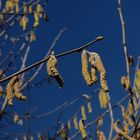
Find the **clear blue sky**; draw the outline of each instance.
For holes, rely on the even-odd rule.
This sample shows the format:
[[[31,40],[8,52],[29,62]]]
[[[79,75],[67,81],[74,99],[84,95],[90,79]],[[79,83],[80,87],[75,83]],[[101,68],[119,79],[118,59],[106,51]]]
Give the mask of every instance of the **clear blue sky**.
[[[72,0],[68,1],[64,0],[49,0],[47,7],[48,14],[50,21],[47,23],[42,20],[38,29],[37,34],[37,41],[32,44],[29,59],[26,65],[29,65],[39,60],[44,56],[60,29],[66,27],[67,29],[62,35],[56,44],[55,48],[54,50],[56,54],[70,50],[85,44],[100,35],[104,35],[104,40],[95,44],[88,48],[89,51],[94,51],[100,54],[107,72],[107,79],[110,92],[111,99],[112,105],[126,95],[121,86],[120,81],[121,76],[126,74],[125,66],[125,62],[123,50],[122,45],[122,40],[121,25],[119,16],[117,8],[117,0],[114,1],[110,0],[107,1],[103,0]],[[61,74],[64,80],[65,84],[63,89],[59,89],[56,82],[53,80],[51,85],[46,82],[39,88],[35,88],[30,90],[31,98],[31,111],[35,106],[38,109],[32,113],[33,116],[47,112],[57,107],[65,102],[81,96],[82,94],[86,94],[90,95],[96,88],[100,88],[99,82],[91,87],[87,87],[81,73],[81,58],[80,53],[76,53],[58,59],[58,67]],[[140,55],[139,39],[140,27],[140,7],[140,0],[134,1],[122,1],[123,11],[126,23],[126,33],[128,53],[134,56],[135,64],[137,59],[138,55]],[[31,132],[33,133],[40,132],[44,133],[45,129],[53,127],[56,123],[58,118],[58,113],[55,114],[47,118],[32,120],[31,123]],[[93,110],[93,114],[88,115],[89,118],[87,122],[91,121],[94,119],[105,110],[99,107],[98,93],[97,91],[93,98],[92,102]],[[84,99],[66,110],[62,115],[62,122],[66,123],[72,116],[77,110],[84,101]],[[26,120],[23,126],[24,127],[12,125],[8,128],[2,129],[0,131],[4,132],[15,133],[27,133],[27,124]],[[23,116],[27,109],[27,101],[26,103],[14,101],[14,108],[8,108],[9,112],[11,110],[16,112]],[[41,72],[33,82],[34,84],[42,79],[42,78],[47,77],[47,73],[44,64],[44,66]],[[104,130],[107,135],[110,127],[110,122],[109,115],[105,116],[105,121],[103,125]],[[118,114],[118,110],[114,110],[115,119],[116,121]],[[95,125],[93,125],[92,130],[93,130],[92,135],[94,139]],[[132,81],[134,74],[134,66],[131,70],[132,74]],[[75,132],[74,127],[72,129],[71,135]],[[27,91],[23,93],[27,96]],[[75,140],[79,140],[79,137]]]

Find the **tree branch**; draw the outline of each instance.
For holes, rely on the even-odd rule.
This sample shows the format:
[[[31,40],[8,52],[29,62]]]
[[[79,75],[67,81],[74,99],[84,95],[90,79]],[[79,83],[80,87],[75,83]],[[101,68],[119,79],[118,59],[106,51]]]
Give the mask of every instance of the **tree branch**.
[[[99,36],[97,37],[92,41],[80,47],[66,52],[56,55],[56,59],[57,58],[70,54],[77,52],[79,52],[83,50],[85,48],[93,44],[98,41],[103,40],[103,36]],[[49,56],[45,58],[27,67],[22,70],[19,71],[5,78],[0,80],[0,83],[2,83],[10,79],[15,76],[27,71],[45,62],[49,59]]]

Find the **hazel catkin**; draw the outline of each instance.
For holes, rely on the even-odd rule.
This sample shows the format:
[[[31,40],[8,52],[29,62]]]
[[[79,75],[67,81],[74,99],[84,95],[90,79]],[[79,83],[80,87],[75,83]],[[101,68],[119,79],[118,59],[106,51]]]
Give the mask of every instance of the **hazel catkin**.
[[[7,85],[6,90],[7,97],[7,101],[8,105],[12,106],[13,105],[12,101],[14,96],[14,87],[13,89],[15,82],[16,84],[16,82],[18,78],[17,76],[14,76],[9,82]]]
[[[100,81],[102,89],[106,92],[108,92],[109,89],[108,88],[106,77],[106,71],[100,57],[97,53],[94,52],[90,53],[89,63],[90,61],[93,68],[98,70],[100,74]]]
[[[58,83],[61,89],[63,87],[64,83],[64,82],[56,67],[57,65],[57,60],[54,55],[51,55],[48,61],[47,62],[47,69],[48,75],[54,78],[55,78]]]
[[[20,89],[20,81],[18,80],[14,85],[14,94],[17,99],[22,100],[26,100],[27,99],[26,96],[23,96]]]
[[[84,49],[81,56],[82,64],[82,74],[88,86],[91,86],[93,83],[93,79],[92,81],[91,76],[88,70],[88,63],[87,54],[85,50]]]

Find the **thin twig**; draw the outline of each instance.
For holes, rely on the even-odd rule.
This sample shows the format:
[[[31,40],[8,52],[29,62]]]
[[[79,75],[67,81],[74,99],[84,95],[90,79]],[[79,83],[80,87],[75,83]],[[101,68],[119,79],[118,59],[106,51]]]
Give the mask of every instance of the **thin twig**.
[[[106,93],[108,101],[108,106],[110,114],[111,124],[109,136],[109,140],[112,140],[112,135],[113,131],[114,123],[113,111],[110,99],[110,96],[108,92]]]
[[[29,44],[26,50],[25,54],[23,58],[22,63],[20,70],[24,69],[26,67],[26,63],[28,55],[30,50],[30,47]],[[23,83],[25,73],[24,72],[21,76],[21,82]]]
[[[121,0],[118,0],[118,9],[120,17],[122,29],[122,34],[123,46],[124,52],[126,63],[126,68],[127,76],[130,83],[130,69],[129,65],[127,52],[126,41],[126,28],[125,30],[126,26],[123,15],[122,10],[121,4]]]

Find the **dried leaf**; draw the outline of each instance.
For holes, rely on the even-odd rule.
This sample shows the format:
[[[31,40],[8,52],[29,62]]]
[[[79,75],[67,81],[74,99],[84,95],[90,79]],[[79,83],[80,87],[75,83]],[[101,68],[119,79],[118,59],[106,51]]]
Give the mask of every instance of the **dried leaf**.
[[[88,63],[87,54],[85,50],[84,49],[81,55],[82,65],[82,73],[85,80],[88,86],[90,86],[94,83],[93,82],[91,78],[91,76],[88,70]]]

